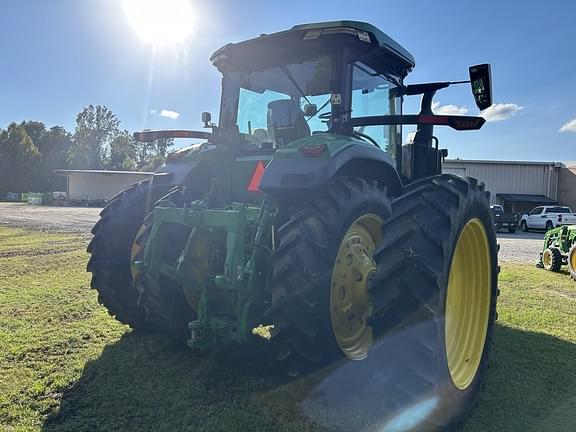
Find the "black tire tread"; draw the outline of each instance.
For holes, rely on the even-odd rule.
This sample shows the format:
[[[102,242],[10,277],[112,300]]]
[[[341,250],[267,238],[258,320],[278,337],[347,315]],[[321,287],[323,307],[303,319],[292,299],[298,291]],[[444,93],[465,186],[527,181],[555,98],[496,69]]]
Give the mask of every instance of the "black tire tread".
[[[285,224],[278,229],[279,245],[273,256],[273,269],[269,286],[272,296],[272,305],[268,313],[272,317],[274,324],[274,339],[282,348],[280,357],[290,364],[300,365],[304,369],[319,366],[341,355],[332,336],[321,330],[323,326],[320,321],[329,319],[329,311],[324,310],[327,306],[322,300],[323,290],[329,289],[333,263],[330,263],[328,257],[335,256],[334,238],[350,209],[364,202],[375,202],[381,207],[386,218],[390,212],[390,200],[383,189],[375,182],[370,182],[358,177],[342,177],[326,185],[319,193],[296,209]]]
[[[373,326],[381,337],[401,332],[403,341],[409,348],[409,353],[390,386],[403,386],[413,401],[423,394],[438,392],[438,380],[430,371],[432,365],[437,365],[442,355],[440,345],[434,343],[443,321],[443,316],[438,305],[440,292],[447,282],[447,274],[458,227],[461,222],[462,209],[472,204],[486,207],[486,230],[497,252],[494,227],[489,214],[489,193],[484,191],[484,185],[471,178],[448,175],[441,175],[414,183],[406,188],[401,196],[392,203],[392,215],[384,227],[384,240],[375,257],[378,269],[372,285],[373,308]],[[479,391],[473,390],[454,412],[441,414],[438,418],[431,417],[431,428],[449,428],[461,422],[471,408],[476,405]],[[477,382],[482,383],[492,338],[494,323],[496,319],[497,284],[493,283],[492,299],[485,350],[477,376]],[[398,409],[409,399],[399,398],[395,403]],[[427,330],[414,331],[409,329],[427,326]]]
[[[86,270],[92,273],[91,287],[97,291],[99,303],[106,307],[110,315],[115,317],[119,321],[136,329],[148,329],[144,310],[138,306],[138,292],[132,283],[130,264],[130,252],[133,240],[146,212],[150,197],[150,182],[146,180],[129,187],[122,192],[116,195],[100,213],[100,218],[91,230],[93,236],[86,250],[90,255]]]
[[[559,248],[555,247],[551,247],[549,248],[551,255],[552,259],[550,268],[548,270],[555,272],[559,272],[561,268],[562,264],[562,254]]]

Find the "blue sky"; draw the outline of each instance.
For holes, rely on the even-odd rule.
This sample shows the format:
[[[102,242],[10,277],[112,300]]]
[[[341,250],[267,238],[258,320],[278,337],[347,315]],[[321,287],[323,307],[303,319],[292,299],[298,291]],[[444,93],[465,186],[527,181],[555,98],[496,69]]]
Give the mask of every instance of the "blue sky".
[[[4,2],[0,32],[0,50],[2,57],[0,72],[0,128],[13,121],[36,120],[73,130],[75,115],[87,104],[104,104],[115,112],[125,128],[132,131],[144,128],[200,128],[200,111],[210,111],[217,116],[221,78],[209,61],[210,54],[224,44],[288,28],[297,23],[342,19],[369,21],[394,38],[414,54],[417,66],[406,82],[466,79],[469,64],[488,62],[492,64],[494,100],[498,105],[487,115],[492,120],[503,117],[501,121],[489,121],[479,132],[459,132],[437,128],[436,133],[452,157],[475,159],[554,160],[576,160],[576,47],[575,2],[482,1],[474,8],[471,2],[414,0],[407,2],[316,0],[265,1],[261,0],[214,0],[210,2],[191,0],[194,16],[191,22],[192,33],[183,45],[154,48],[139,37],[127,20],[120,0],[12,0]],[[437,111],[478,113],[467,85],[454,87],[437,93]],[[418,100],[407,101],[405,112],[416,111]],[[162,110],[180,114],[177,118],[161,116]]]

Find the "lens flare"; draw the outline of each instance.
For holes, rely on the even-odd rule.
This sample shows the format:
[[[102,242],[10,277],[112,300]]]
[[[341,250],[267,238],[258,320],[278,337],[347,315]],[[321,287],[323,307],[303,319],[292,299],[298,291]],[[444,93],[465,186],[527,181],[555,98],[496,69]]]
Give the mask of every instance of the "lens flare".
[[[123,0],[122,2],[125,15],[134,30],[142,40],[155,46],[172,45],[184,42],[187,37],[191,34],[194,22],[194,14],[189,0]]]
[[[437,407],[439,401],[437,397],[433,397],[419,402],[405,410],[393,418],[383,427],[382,432],[405,432],[417,430],[418,426],[425,422],[427,419]]]

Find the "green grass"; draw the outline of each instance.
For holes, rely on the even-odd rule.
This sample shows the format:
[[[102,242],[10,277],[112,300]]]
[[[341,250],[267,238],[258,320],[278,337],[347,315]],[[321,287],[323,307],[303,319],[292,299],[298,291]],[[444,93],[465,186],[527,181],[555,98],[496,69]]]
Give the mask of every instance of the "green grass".
[[[43,233],[0,227],[0,431],[148,431],[322,431],[300,415],[302,403],[310,384],[292,383],[269,372],[257,358],[246,361],[245,354],[224,352],[203,355],[192,352],[158,335],[139,335],[113,320],[97,302],[96,293],[88,289],[89,275],[84,271],[86,260],[85,239],[69,235]],[[552,274],[529,266],[505,264],[500,275],[500,307],[491,366],[479,406],[464,427],[465,432],[492,431],[573,431],[576,423],[576,284],[565,274]]]

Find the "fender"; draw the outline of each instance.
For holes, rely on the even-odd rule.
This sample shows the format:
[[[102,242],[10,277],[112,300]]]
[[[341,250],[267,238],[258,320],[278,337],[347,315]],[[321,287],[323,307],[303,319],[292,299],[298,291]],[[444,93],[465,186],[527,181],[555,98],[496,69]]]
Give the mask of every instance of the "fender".
[[[275,158],[269,163],[259,185],[259,189],[263,192],[273,194],[280,194],[290,191],[303,191],[315,189],[327,183],[336,176],[355,175],[368,180],[375,180],[387,187],[390,194],[394,196],[400,195],[402,190],[402,183],[392,160],[388,154],[378,148],[365,145],[359,145],[352,143],[329,158],[293,158],[289,159]]]
[[[230,158],[230,150],[203,143],[184,148],[175,153],[172,153],[167,159],[166,163],[157,168],[152,179],[152,183],[155,195],[161,196],[177,186],[185,186],[187,191],[187,196],[191,199],[200,199],[210,188],[211,178],[223,175],[217,171],[219,161],[223,162]]]

